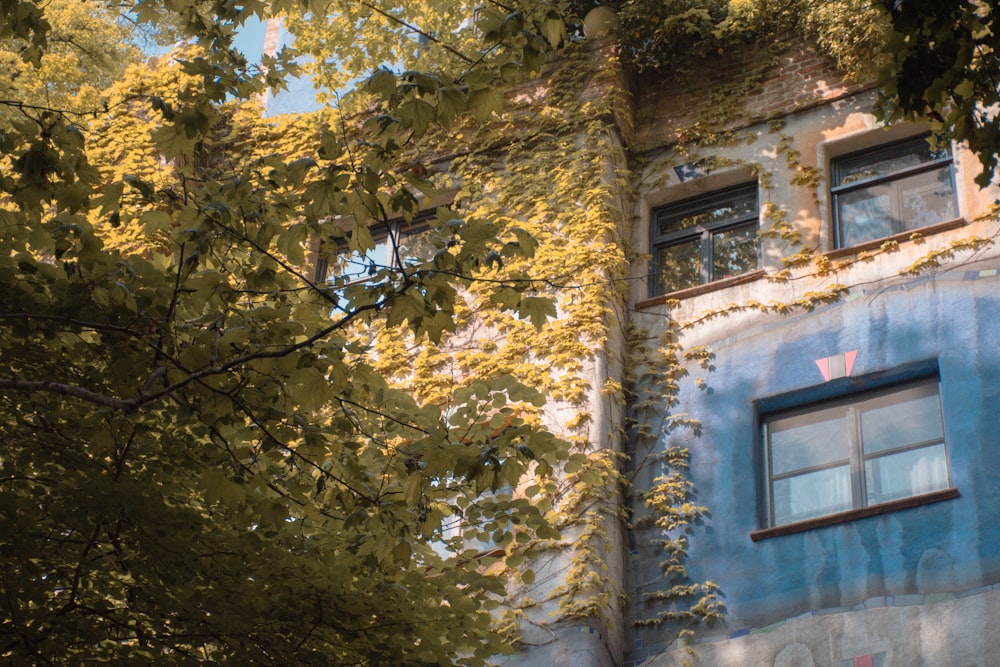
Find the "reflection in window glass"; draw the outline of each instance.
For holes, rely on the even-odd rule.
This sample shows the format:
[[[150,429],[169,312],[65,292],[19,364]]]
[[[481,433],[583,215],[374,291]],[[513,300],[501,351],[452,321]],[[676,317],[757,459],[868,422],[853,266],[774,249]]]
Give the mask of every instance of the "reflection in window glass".
[[[852,509],[850,474],[849,466],[841,466],[836,468],[821,470],[775,481],[773,487],[775,524],[779,525]]]
[[[699,284],[701,280],[701,255],[700,242],[696,240],[684,242],[669,246],[658,248],[656,252],[656,264],[658,268],[658,286],[657,293],[666,293]]]
[[[882,401],[871,401],[871,407],[861,411],[861,421],[865,454],[874,453],[924,441],[943,439],[943,433],[939,398],[934,386],[924,385],[888,397]]]
[[[777,414],[764,418],[770,525],[779,525],[946,489],[950,485],[939,386],[936,379],[917,382]]]
[[[870,459],[865,462],[865,472],[869,504],[875,504],[944,489],[948,487],[947,463],[945,457],[945,448],[942,443],[932,446],[904,451]]]
[[[713,247],[712,255],[713,259],[712,279],[720,279],[744,273],[756,268],[758,264],[758,253],[757,224],[753,223],[742,227],[721,231],[713,235],[712,239]]]
[[[913,230],[957,217],[958,211],[955,195],[951,153],[947,147],[931,149],[926,137],[918,137],[838,159],[833,162],[834,185],[831,189],[837,222],[837,240],[841,248]]]
[[[756,183],[750,183],[738,187],[695,198],[659,209],[652,214],[651,245],[653,252],[651,290],[652,295],[667,293],[754,270],[759,266],[758,222],[759,212]]]
[[[847,436],[846,418],[842,410],[827,410],[817,414],[810,413],[772,422],[768,430],[770,445],[772,473],[776,475],[792,471],[814,467],[847,459],[846,451],[828,445],[832,442],[844,442]]]

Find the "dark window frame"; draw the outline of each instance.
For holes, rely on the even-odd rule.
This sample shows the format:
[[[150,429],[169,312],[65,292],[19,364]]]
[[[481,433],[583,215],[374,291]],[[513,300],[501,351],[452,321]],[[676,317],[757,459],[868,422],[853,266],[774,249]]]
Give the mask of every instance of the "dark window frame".
[[[743,275],[760,268],[761,261],[759,237],[760,213],[760,201],[757,181],[749,181],[655,208],[650,213],[650,246],[651,250],[649,296],[653,297],[725,279],[733,276],[713,276],[713,238],[718,234],[743,228],[755,227],[757,248],[755,265],[736,275]],[[699,282],[669,290],[660,290],[658,253],[664,249],[678,246],[697,241],[699,253]],[[720,220],[660,233],[661,220],[666,219],[680,220],[709,211],[723,203],[753,194],[753,211]]]
[[[936,375],[824,399],[796,407],[789,407],[761,416],[760,429],[762,440],[762,483],[764,495],[763,514],[765,528],[750,535],[755,539],[800,531],[911,507],[957,496],[957,490],[951,487],[952,471],[947,438],[940,380]],[[837,445],[844,447],[846,456],[813,465],[808,465],[774,473],[773,451],[769,429],[770,424],[812,416],[819,417],[823,412],[845,410],[847,441]],[[862,413],[873,406],[898,405],[907,402],[899,398],[911,391],[925,391],[932,388],[937,401],[940,437],[927,438],[866,453],[861,427]],[[943,450],[945,486],[872,502],[868,497],[867,462],[907,452],[939,447]],[[849,464],[850,507],[781,522],[776,520],[774,481],[798,477],[814,472],[841,467]]]
[[[947,165],[953,205],[957,211],[958,207],[953,153],[949,144],[938,147],[947,154],[921,163],[869,178],[861,178],[845,183],[840,182],[849,175],[847,164],[867,158],[869,162],[876,163],[879,159],[907,153],[906,149],[928,140],[931,134],[925,133],[854,151],[832,158],[830,164],[831,185],[830,189],[834,228],[834,244],[836,249],[850,247],[864,242],[845,244],[845,221],[841,219],[839,199],[845,195],[878,185],[899,185],[909,177],[938,170]],[[905,221],[900,209],[901,201],[897,187],[893,187],[890,204],[893,215],[890,221]],[[898,234],[915,231],[935,223],[912,226],[890,223],[890,231],[880,238],[888,238]],[[943,219],[935,222],[947,221]]]
[[[373,259],[376,267],[400,270],[406,268],[399,260],[398,248],[402,240],[430,229],[430,222],[438,212],[433,209],[426,209],[419,212],[409,221],[401,217],[370,223],[368,230],[375,244],[373,251],[382,240],[389,240],[387,247],[387,263],[380,264]],[[320,257],[316,264],[315,279],[317,283],[329,282],[330,260],[326,257]],[[348,243],[342,239],[331,238],[327,242],[336,246],[335,256],[348,252]],[[368,277],[360,276],[348,281],[348,285],[366,281]]]

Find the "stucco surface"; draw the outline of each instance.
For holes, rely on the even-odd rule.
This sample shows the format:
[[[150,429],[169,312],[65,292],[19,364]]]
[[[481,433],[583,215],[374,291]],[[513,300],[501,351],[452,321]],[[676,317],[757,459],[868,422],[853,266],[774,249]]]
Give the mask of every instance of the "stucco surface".
[[[1000,410],[996,410],[1000,391],[1000,262],[993,260],[853,291],[846,299],[809,313],[780,319],[762,318],[714,331],[715,371],[708,375],[708,389],[684,388],[680,404],[702,421],[702,435],[672,434],[661,443],[691,447],[693,483],[712,516],[692,537],[689,564],[694,578],[715,580],[724,592],[727,611],[725,623],[699,635],[711,639],[737,635],[803,614],[819,612],[843,613],[842,623],[855,624],[850,611],[870,600],[892,596],[896,601],[922,603],[936,594],[958,594],[1000,582]],[[939,378],[952,487],[959,489],[959,498],[755,542],[750,533],[765,526],[760,417],[765,410],[830,398],[927,375]],[[972,659],[936,661],[942,649],[921,608],[861,614],[889,630],[898,614],[913,614],[906,626],[922,633],[896,643],[915,652],[897,665],[948,665],[981,664]],[[655,551],[647,545],[651,534],[633,534],[633,601],[662,584]],[[665,649],[675,630],[635,630],[626,647],[626,664],[637,664]],[[825,381],[815,360],[857,350],[851,377]],[[812,649],[816,665],[836,664],[832,648],[821,655]],[[780,650],[773,637],[748,640],[747,646],[767,645]],[[828,621],[802,621],[818,637]],[[655,611],[636,602],[630,611],[637,618]],[[765,662],[704,662],[699,664],[766,664]],[[936,618],[951,607],[934,605]],[[976,632],[964,630],[968,644]],[[955,633],[968,625],[964,621],[955,625]],[[650,483],[639,474],[637,484]]]
[[[1000,589],[923,605],[882,607],[866,610],[803,617],[790,620],[773,629],[723,641],[697,644],[689,650],[676,649],[642,663],[644,667],[671,667],[681,665],[696,667],[744,667],[750,665],[764,667],[838,667],[856,664],[916,667],[991,667],[1000,653],[1000,634],[995,632],[995,624],[1000,612]]]

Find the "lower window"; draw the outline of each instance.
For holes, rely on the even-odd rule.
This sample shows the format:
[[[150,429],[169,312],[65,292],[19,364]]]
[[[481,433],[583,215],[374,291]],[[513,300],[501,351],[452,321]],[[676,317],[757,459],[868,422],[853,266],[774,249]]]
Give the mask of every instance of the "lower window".
[[[866,507],[949,488],[950,482],[938,380],[934,378],[769,415],[764,421],[770,526],[776,526]]]

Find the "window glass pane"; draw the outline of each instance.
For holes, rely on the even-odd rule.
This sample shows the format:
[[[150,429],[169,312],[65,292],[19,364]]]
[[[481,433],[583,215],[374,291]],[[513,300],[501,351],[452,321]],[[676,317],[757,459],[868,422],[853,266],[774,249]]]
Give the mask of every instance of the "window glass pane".
[[[913,230],[957,217],[958,212],[953,183],[950,150],[946,147],[932,151],[924,136],[901,143],[876,149],[835,161],[833,170],[835,179],[833,197],[837,215],[840,247],[845,247]],[[869,183],[874,179],[879,179],[879,183]]]
[[[776,525],[798,521],[833,513],[852,509],[852,504],[849,467],[847,465],[773,481],[773,498],[774,520]]]
[[[327,279],[332,280],[340,276],[345,277],[349,283],[366,279],[382,268],[398,268],[400,264],[405,267],[413,266],[432,257],[436,249],[433,245],[429,231],[426,227],[415,231],[396,232],[392,235],[384,234],[375,237],[375,245],[365,253],[343,251],[330,264]],[[398,239],[398,251],[393,251],[392,238]]]
[[[901,217],[904,223],[904,230],[914,229],[957,217],[955,198],[950,167],[946,165],[941,168],[900,179],[897,183],[901,205]]]
[[[940,444],[896,453],[865,460],[865,470],[868,504],[875,504],[926,493],[947,488],[949,484],[945,456],[945,446]]]
[[[892,189],[890,184],[883,184],[836,195],[837,213],[841,233],[840,246],[849,246],[892,235],[893,221],[891,198]],[[896,221],[897,226],[902,224]]]
[[[765,419],[765,425],[773,526],[851,509],[855,509],[946,489],[950,486],[939,383],[935,378],[861,394],[854,398],[842,398]]]
[[[758,216],[757,195],[757,188],[756,184],[733,191],[706,197],[687,204],[681,204],[662,210],[657,217],[657,227],[660,235],[697,226],[711,226],[733,222],[749,217],[756,220]]]
[[[432,241],[430,229],[425,228],[417,231],[404,231],[400,236],[398,254],[403,266],[407,267],[415,265],[432,258],[436,250]]]
[[[888,175],[940,159],[949,157],[950,152],[946,146],[932,151],[926,137],[918,137],[908,141],[878,149],[853,157],[839,160],[836,165],[837,181],[834,186],[847,185],[870,179]]]
[[[345,251],[339,254],[335,260],[331,262],[327,280],[333,280],[339,277],[343,277],[350,282],[361,280],[368,277],[370,273],[387,264],[389,257],[388,251],[389,247],[388,239],[384,237],[375,241],[375,246],[364,253]]]
[[[848,458],[847,420],[844,408],[833,408],[773,421],[768,426],[768,437],[770,445],[771,465],[771,474],[776,475],[844,460]]]
[[[697,285],[702,282],[700,270],[701,260],[701,248],[700,239],[656,249],[656,266],[658,271],[657,282],[657,293],[661,294]]]
[[[860,412],[864,453],[868,454],[928,441],[943,440],[943,433],[940,403],[936,386],[929,383],[866,402]]]
[[[754,223],[717,233],[712,235],[713,253],[712,279],[716,280],[748,272],[757,268],[758,262],[757,223]]]

